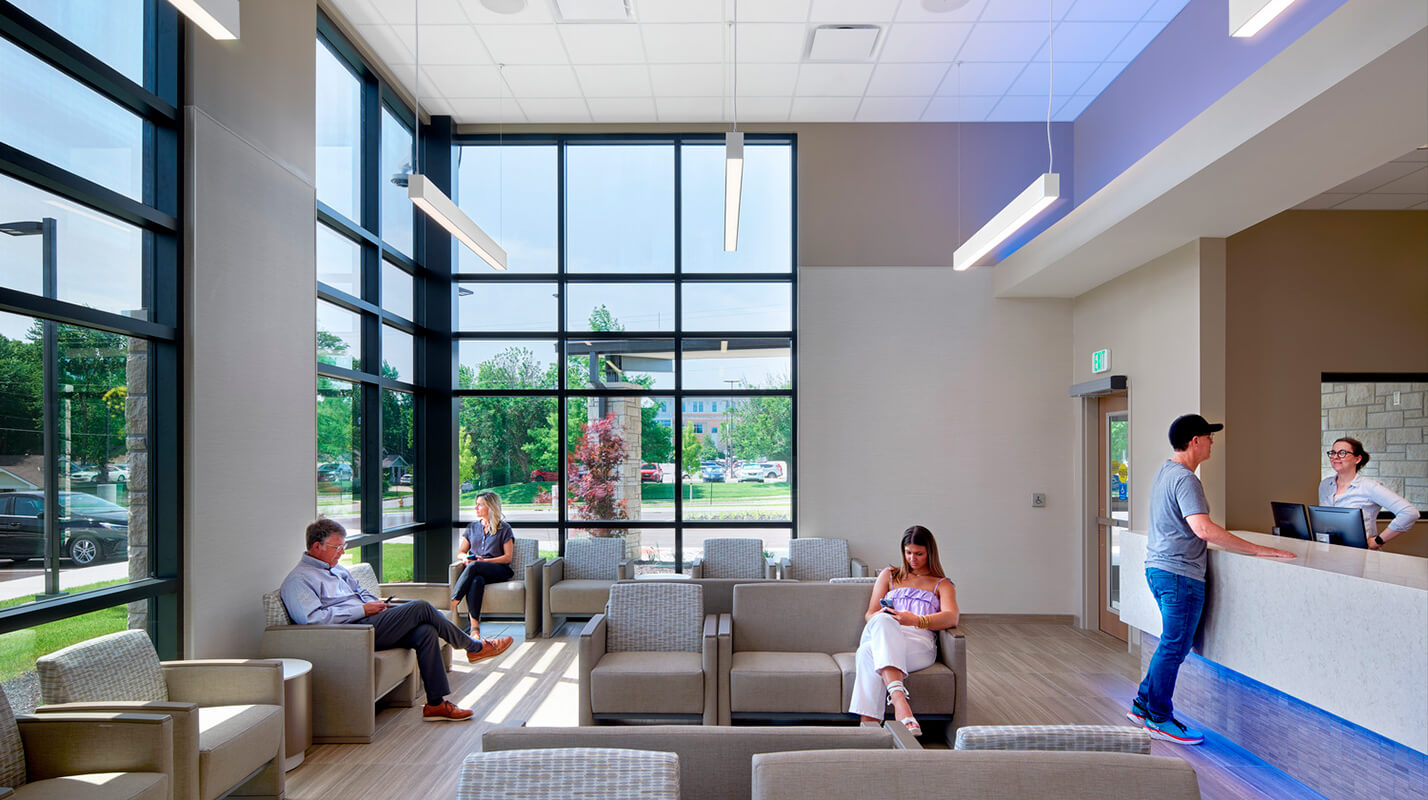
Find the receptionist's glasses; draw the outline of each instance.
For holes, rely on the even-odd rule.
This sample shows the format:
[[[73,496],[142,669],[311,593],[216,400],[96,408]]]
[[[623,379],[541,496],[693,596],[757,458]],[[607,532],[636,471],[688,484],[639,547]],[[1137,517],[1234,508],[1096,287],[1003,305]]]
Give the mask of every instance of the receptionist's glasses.
[[[1353,451],[1347,450],[1330,450],[1325,453],[1329,458],[1346,458],[1353,455]]]

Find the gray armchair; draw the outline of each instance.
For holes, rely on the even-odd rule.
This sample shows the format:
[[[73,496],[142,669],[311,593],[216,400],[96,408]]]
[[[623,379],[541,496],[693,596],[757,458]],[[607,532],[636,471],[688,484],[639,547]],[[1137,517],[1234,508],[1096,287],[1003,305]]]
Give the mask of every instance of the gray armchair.
[[[37,709],[37,715],[83,712],[161,714],[172,718],[174,797],[211,800],[229,793],[280,799],[284,793],[284,690],[281,663],[261,660],[204,660],[160,662],[148,636],[143,631],[125,631],[82,642],[38,658],[37,667],[44,706]]]
[[[674,753],[602,748],[568,748],[561,749],[515,750],[469,754],[463,763],[458,784],[458,800],[581,800],[679,800],[679,759]]]
[[[607,611],[592,618],[581,634],[579,654],[579,724],[589,726],[606,719],[655,719],[716,724],[718,708],[717,615],[703,613],[702,587],[670,581],[622,582],[610,587]]]
[[[608,600],[610,588],[616,581],[634,576],[634,562],[626,557],[624,539],[617,537],[568,538],[564,555],[551,560],[544,565],[541,582],[543,635],[551,638],[567,616],[593,616],[602,612]]]
[[[75,800],[171,800],[173,780],[173,722],[166,714],[97,713],[15,717],[4,694],[0,691],[0,798],[19,800],[46,800],[50,798],[71,798]]]
[[[690,574],[692,578],[774,578],[777,574],[777,563],[765,557],[762,540],[743,538],[716,538],[704,540],[703,557],[692,563]]]
[[[510,581],[487,585],[483,603],[482,616],[514,616],[523,618],[525,623],[525,636],[528,641],[535,638],[541,626],[541,583],[545,560],[539,556],[537,540],[528,538],[516,538],[512,564],[514,575]],[[448,604],[457,579],[466,565],[458,560],[450,566],[446,600]],[[452,622],[462,625],[459,615]],[[438,606],[445,609],[450,605]]]
[[[861,561],[851,558],[846,540],[829,538],[796,538],[789,541],[789,557],[781,561],[780,574],[782,578],[803,581],[825,582],[835,578],[868,576],[868,566]]]

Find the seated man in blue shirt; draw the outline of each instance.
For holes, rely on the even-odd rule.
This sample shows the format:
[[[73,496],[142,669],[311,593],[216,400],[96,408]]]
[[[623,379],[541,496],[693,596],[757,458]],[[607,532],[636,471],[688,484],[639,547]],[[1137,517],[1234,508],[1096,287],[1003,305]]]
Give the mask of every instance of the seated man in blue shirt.
[[[450,690],[441,654],[439,639],[466,650],[470,662],[500,655],[513,644],[511,636],[474,640],[424,600],[390,605],[361,587],[346,569],[337,563],[345,550],[346,531],[339,523],[324,517],[306,527],[307,551],[282,583],[281,598],[295,624],[362,624],[374,627],[376,649],[411,648],[416,651],[418,666],[427,696],[422,718],[435,721],[462,721],[471,718],[474,712],[459,707],[444,699]]]

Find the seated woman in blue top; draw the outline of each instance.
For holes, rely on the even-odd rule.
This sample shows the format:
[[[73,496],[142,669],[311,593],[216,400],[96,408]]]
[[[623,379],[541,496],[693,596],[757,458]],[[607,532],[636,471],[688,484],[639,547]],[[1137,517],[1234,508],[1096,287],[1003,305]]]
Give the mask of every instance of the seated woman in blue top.
[[[915,736],[920,736],[921,730],[909,704],[909,696],[903,680],[908,674],[931,666],[936,659],[935,631],[956,627],[959,617],[954,584],[946,578],[939,561],[935,539],[927,528],[915,524],[905,531],[901,541],[902,563],[900,567],[887,567],[878,575],[865,618],[865,626],[856,656],[856,674],[850,707],[865,722],[882,722],[886,703],[893,706],[896,718]]]
[[[1376,481],[1359,475],[1359,470],[1369,462],[1370,457],[1359,440],[1347,436],[1336,440],[1327,454],[1335,474],[1323,480],[1319,488],[1319,506],[1355,507],[1362,508],[1369,549],[1378,550],[1385,542],[1411,530],[1421,514],[1410,502]],[[1378,533],[1376,519],[1381,508],[1386,508],[1396,516],[1382,533]]]
[[[455,612],[463,596],[467,602],[471,636],[479,638],[479,620],[486,584],[510,581],[514,574],[511,564],[514,556],[514,534],[510,525],[504,520],[500,497],[493,492],[485,491],[477,495],[475,507],[478,521],[469,524],[462,535],[459,551],[461,558],[466,564],[453,589],[450,608]]]

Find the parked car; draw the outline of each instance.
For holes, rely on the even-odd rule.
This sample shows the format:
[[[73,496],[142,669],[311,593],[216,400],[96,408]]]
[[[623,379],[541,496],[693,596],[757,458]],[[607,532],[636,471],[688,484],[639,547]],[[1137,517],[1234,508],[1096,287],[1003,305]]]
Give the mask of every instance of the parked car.
[[[62,557],[68,558],[77,566],[85,566],[101,561],[127,557],[128,525],[129,513],[127,509],[84,492],[60,492],[59,496]],[[0,493],[0,558],[7,558],[18,563],[44,556],[44,493],[37,491]]]
[[[651,463],[644,463],[641,468],[641,480],[644,482],[662,482],[663,478],[663,472],[659,465]]]
[[[701,474],[703,482],[724,482],[726,472],[724,465],[716,462],[707,462],[701,465]]]
[[[770,462],[749,462],[740,466],[736,471],[736,479],[741,482],[749,481],[762,482],[768,480],[776,480],[782,476],[782,470],[778,464]]]
[[[352,481],[353,473],[351,465],[343,462],[326,462],[318,466],[318,480],[333,481]]]
[[[406,473],[400,476],[398,483],[403,486],[412,486],[414,479],[413,473]]]
[[[530,474],[529,481],[558,481],[559,473],[553,470],[535,469]]]

